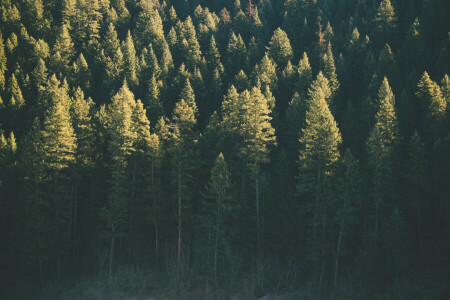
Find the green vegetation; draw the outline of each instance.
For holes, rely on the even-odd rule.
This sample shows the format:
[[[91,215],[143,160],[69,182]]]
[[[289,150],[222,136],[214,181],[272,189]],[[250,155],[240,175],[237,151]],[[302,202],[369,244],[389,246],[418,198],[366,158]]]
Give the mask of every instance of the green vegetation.
[[[341,0],[0,0],[0,299],[72,299],[71,292],[51,292],[51,287],[82,289],[83,284],[99,287],[99,298],[153,297],[164,299],[253,299],[270,294],[289,294],[298,299],[445,298],[449,293],[450,271],[450,33],[448,0]],[[93,297],[74,290],[73,295]]]

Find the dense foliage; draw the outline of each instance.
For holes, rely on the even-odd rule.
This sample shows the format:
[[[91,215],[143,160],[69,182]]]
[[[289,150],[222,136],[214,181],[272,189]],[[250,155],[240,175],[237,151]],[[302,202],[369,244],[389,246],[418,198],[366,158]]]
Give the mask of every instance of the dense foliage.
[[[154,278],[131,291],[131,295],[158,293],[173,298],[230,297],[251,298],[270,293],[294,293],[310,297],[370,298],[374,295],[398,298],[438,298],[449,292],[450,265],[450,2],[445,0],[225,0],[0,0],[0,269],[1,293],[8,298],[32,296],[36,288],[97,277],[116,287],[125,267],[150,270]]]

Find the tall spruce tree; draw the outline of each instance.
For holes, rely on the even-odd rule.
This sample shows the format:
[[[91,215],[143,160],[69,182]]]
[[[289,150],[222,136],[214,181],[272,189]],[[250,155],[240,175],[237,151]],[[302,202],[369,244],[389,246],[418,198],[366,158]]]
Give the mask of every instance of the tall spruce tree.
[[[326,239],[328,227],[328,222],[330,206],[330,185],[340,153],[338,148],[343,141],[336,122],[330,110],[326,101],[324,92],[320,88],[310,95],[307,106],[305,125],[301,132],[300,137],[301,148],[298,160],[299,172],[297,190],[304,200],[303,205],[308,223],[311,227],[311,232],[309,232],[309,242],[308,257],[312,260],[312,264],[318,266],[312,268],[312,275],[322,284],[326,275],[326,256],[329,249],[326,244]]]
[[[395,183],[393,175],[393,154],[399,134],[395,109],[395,97],[385,76],[378,92],[377,101],[378,109],[375,118],[375,124],[367,141],[367,150],[369,157],[369,162],[372,168],[372,187],[374,206],[374,219],[373,240],[376,245],[380,228],[386,221],[386,212],[389,208],[389,204],[394,198],[393,194]]]

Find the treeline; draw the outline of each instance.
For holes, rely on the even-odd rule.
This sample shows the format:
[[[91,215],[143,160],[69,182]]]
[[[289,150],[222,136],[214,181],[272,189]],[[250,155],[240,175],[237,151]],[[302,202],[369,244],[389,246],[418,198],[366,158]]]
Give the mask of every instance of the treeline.
[[[445,293],[450,277],[450,90],[450,10],[448,1],[274,0],[247,1],[67,0],[0,0],[0,272],[5,294],[11,298],[24,282],[44,286],[50,283],[96,276],[114,279],[115,273],[126,265],[150,269],[178,295],[208,286],[247,291],[252,295],[291,292],[306,286],[324,293],[359,298],[374,294],[384,295],[400,292],[439,298]]]

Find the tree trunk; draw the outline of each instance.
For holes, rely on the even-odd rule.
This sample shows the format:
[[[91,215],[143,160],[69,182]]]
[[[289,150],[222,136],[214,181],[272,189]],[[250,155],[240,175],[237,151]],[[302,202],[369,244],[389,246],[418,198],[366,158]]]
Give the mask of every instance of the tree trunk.
[[[156,193],[155,189],[154,176],[154,159],[152,159],[151,170],[151,178],[152,192],[154,196],[153,199],[153,207],[154,219],[155,239],[155,257],[157,261],[158,255],[158,230],[157,209],[157,197],[159,197],[159,193]]]
[[[257,257],[259,261],[261,254],[261,245],[260,218],[260,210],[259,199],[259,192],[258,177],[256,174],[255,178],[256,198],[256,206],[257,232]]]
[[[133,232],[134,234],[133,225],[134,219],[133,219],[135,199],[136,179],[136,173],[137,161],[135,157],[133,160],[133,171],[132,175],[131,194],[129,210],[130,214],[129,215],[129,230],[130,234],[129,239],[129,253],[131,261],[134,262],[135,255],[134,254],[134,237]]]
[[[220,215],[220,207],[218,203],[217,208],[216,229],[215,245],[214,254],[214,277],[216,288],[218,284],[217,275],[217,265],[218,249],[219,231],[220,221],[219,223]]]
[[[111,283],[112,281],[112,268],[113,264],[114,248],[114,241],[115,243],[114,235],[111,236],[110,253],[109,270],[109,277]]]
[[[181,191],[181,168],[179,165],[178,174],[178,249],[177,253],[178,261],[179,263],[181,259],[181,251],[182,233],[182,224],[181,215],[182,211],[181,204],[182,206]]]
[[[344,230],[347,201],[348,195],[348,183],[349,171],[347,167],[347,177],[345,190],[344,205],[343,204],[342,218],[340,230],[338,239],[337,244],[335,262],[334,286],[335,288],[337,287],[338,275],[338,268],[339,264],[340,252],[343,234]]]

